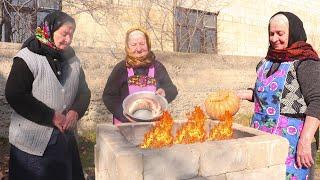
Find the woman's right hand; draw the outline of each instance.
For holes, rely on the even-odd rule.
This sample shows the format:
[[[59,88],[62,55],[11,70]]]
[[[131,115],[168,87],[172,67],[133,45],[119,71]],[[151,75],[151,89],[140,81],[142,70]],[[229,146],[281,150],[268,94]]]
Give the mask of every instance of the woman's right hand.
[[[52,121],[54,126],[58,128],[61,132],[64,132],[63,126],[66,120],[66,116],[60,113],[56,112],[55,113]]]
[[[252,98],[253,94],[253,90],[238,90],[237,92],[236,90],[236,95],[242,100],[246,100],[250,101],[254,100]]]

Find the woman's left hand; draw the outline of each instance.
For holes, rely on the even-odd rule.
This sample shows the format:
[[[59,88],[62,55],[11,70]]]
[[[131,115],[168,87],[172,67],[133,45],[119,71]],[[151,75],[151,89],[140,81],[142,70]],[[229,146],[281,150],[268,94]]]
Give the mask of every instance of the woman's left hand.
[[[66,115],[66,120],[63,126],[63,130],[68,130],[74,128],[77,122],[78,118],[78,113],[76,111],[72,110],[70,110]]]
[[[311,116],[306,116],[303,127],[302,132],[301,132],[297,147],[297,158],[296,156],[297,164],[298,168],[302,168],[303,166],[309,168],[314,164],[314,161],[312,156],[311,145],[315,133],[320,124],[320,123],[319,119]]]
[[[165,97],[166,94],[165,93],[164,89],[160,88],[158,89],[157,89],[155,93],[161,96]]]
[[[297,164],[298,168],[302,168],[303,166],[309,168],[314,164],[314,161],[312,157],[311,144],[312,138],[311,140],[303,137],[300,137],[299,142],[298,140],[297,155]]]

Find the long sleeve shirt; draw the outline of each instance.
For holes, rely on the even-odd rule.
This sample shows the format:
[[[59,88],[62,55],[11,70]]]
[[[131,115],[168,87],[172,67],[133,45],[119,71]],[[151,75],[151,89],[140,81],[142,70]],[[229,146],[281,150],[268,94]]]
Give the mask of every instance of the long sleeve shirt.
[[[5,91],[6,98],[10,106],[19,114],[25,118],[29,120],[42,125],[53,126],[52,121],[55,111],[42,102],[36,99],[32,94],[32,85],[34,80],[34,76],[23,59],[17,57],[13,59],[13,63],[7,82],[6,86]],[[85,80],[85,75],[82,69],[80,69],[80,73],[78,89],[76,97],[70,109],[76,111],[81,119],[87,109],[90,102],[91,93]],[[49,63],[52,70],[61,83],[60,78],[62,74],[61,59],[56,59],[48,53],[48,49],[45,49],[42,44],[35,39],[31,45],[27,46],[29,50],[36,53],[41,55],[45,55]]]
[[[128,121],[123,114],[122,101],[129,95],[128,84],[128,76],[127,69],[125,65],[125,61],[120,61],[114,68],[109,77],[103,92],[103,101],[107,108],[114,116],[116,118],[123,122],[128,122]],[[157,89],[160,88],[164,89],[166,95],[165,97],[169,103],[174,100],[178,93],[176,87],[173,83],[168,74],[165,67],[159,61],[155,61],[155,78],[157,82]],[[135,75],[148,75],[148,68],[139,68],[134,70]]]

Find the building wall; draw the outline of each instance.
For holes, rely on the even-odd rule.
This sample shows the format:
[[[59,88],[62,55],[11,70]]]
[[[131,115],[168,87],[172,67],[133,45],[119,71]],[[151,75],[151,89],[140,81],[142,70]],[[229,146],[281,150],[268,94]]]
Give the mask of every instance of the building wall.
[[[219,54],[238,55],[246,55],[265,56],[268,46],[268,22],[270,17],[278,11],[290,11],[300,17],[304,24],[308,39],[308,41],[319,53],[320,47],[320,30],[318,27],[320,20],[319,15],[320,1],[314,0],[302,0],[298,1],[294,0],[284,0],[280,1],[274,0],[259,1],[253,0],[238,0],[226,7],[221,9],[218,18],[218,50]]]
[[[123,49],[125,32],[130,28],[136,26],[141,26],[149,31],[152,41],[152,48],[157,50],[174,51],[175,47],[174,37],[174,22],[173,9],[174,5],[186,8],[198,9],[204,11],[218,13],[217,24],[217,38],[218,54],[229,55],[260,56],[265,56],[268,46],[268,34],[267,29],[269,18],[275,13],[279,11],[291,11],[301,18],[307,31],[308,41],[316,50],[320,50],[320,28],[316,28],[320,21],[319,15],[320,1],[316,0],[281,0],[283,1],[271,0],[260,1],[252,0],[196,0],[175,1],[161,0],[151,1],[129,0],[113,0],[113,5],[105,1],[97,1],[84,3],[80,4],[79,2],[86,2],[86,0],[73,0],[68,3],[64,2],[63,6],[63,10],[71,14],[76,18],[77,24],[77,28],[73,44],[76,46],[84,46],[116,48]]]
[[[150,35],[153,49],[158,49],[167,51],[171,51],[174,49],[173,44],[173,36],[172,32],[173,25],[172,16],[171,5],[169,10],[163,8],[159,9],[159,6],[141,1],[124,0],[120,1],[116,0],[111,4],[105,1],[95,1],[91,4],[79,4],[76,0],[72,3],[63,3],[63,10],[72,15],[76,19],[77,27],[73,44],[75,46],[81,46],[104,47],[115,49],[120,48],[120,49],[124,48],[124,44],[125,34],[128,29],[135,27],[142,27],[148,31]]]

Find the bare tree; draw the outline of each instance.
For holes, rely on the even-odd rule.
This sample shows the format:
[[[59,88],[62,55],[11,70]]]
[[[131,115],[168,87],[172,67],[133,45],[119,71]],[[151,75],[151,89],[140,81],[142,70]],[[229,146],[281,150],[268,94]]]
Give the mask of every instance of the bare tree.
[[[61,1],[53,0],[0,0],[1,6],[0,4],[1,14],[1,24],[0,29],[4,28],[5,32],[1,32],[2,37],[4,37],[3,41],[10,42],[22,42],[35,32],[34,31],[37,26],[37,22],[53,9],[61,9]]]
[[[90,14],[97,23],[104,26],[109,37],[108,39],[112,40],[114,44],[117,44],[114,33],[125,32],[129,26],[122,25],[122,21],[129,21],[123,24],[128,24],[131,20],[133,25],[138,25],[148,30],[152,35],[153,39],[153,43],[158,45],[161,50],[165,49],[166,44],[173,44],[173,48],[178,51],[193,52],[206,52],[210,53],[215,52],[216,44],[216,20],[215,16],[219,13],[219,7],[225,7],[231,1],[225,0],[173,0],[148,0],[144,1],[138,0],[114,0],[104,1],[82,0],[66,0],[64,5],[74,9],[74,14],[85,13],[83,12]],[[117,25],[117,32],[111,27]],[[214,11],[212,10],[214,6],[217,6]]]

